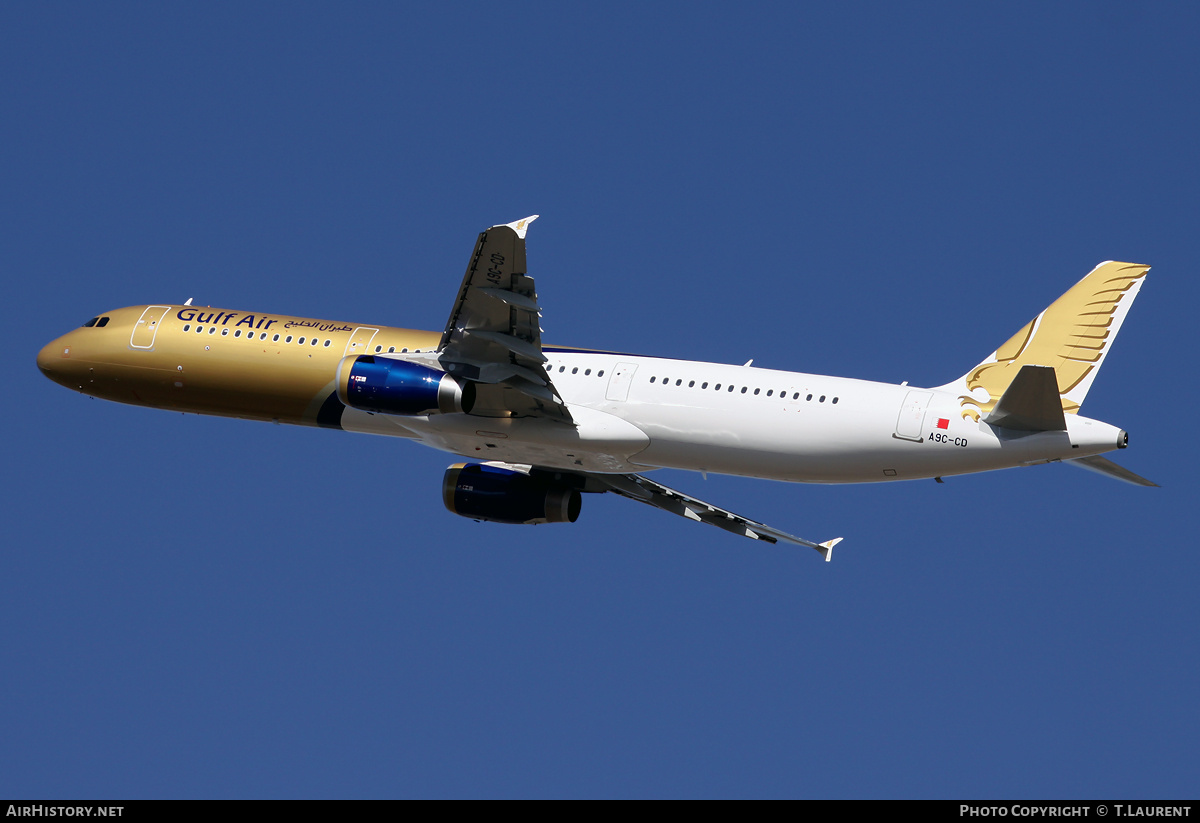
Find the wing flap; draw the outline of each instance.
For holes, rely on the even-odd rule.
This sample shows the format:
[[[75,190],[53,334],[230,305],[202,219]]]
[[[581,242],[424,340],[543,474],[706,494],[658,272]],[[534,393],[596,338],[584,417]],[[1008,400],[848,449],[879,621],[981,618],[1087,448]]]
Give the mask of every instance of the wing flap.
[[[468,338],[474,338],[494,343],[514,354],[532,361],[544,363],[547,359],[541,350],[540,344],[522,339],[512,334],[508,333],[475,329],[467,329],[463,331]]]
[[[518,375],[512,379],[505,381],[505,385],[527,396],[552,404],[560,402],[558,397],[552,393],[550,389],[544,385],[522,379]]]
[[[512,291],[506,291],[499,289],[487,287],[480,287],[479,292],[508,305],[521,309],[535,313],[539,313],[539,309],[536,301],[530,298]]]

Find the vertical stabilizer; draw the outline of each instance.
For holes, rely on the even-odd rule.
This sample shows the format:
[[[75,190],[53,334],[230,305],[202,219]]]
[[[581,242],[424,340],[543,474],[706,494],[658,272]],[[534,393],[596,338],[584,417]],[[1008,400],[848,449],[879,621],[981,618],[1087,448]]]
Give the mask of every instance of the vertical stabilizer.
[[[1110,261],[1101,264],[1019,331],[995,352],[961,378],[940,389],[959,393],[963,417],[977,420],[991,412],[1023,367],[1031,365],[1054,368],[1063,412],[1070,413],[1078,411],[1141,286],[1149,266]]]

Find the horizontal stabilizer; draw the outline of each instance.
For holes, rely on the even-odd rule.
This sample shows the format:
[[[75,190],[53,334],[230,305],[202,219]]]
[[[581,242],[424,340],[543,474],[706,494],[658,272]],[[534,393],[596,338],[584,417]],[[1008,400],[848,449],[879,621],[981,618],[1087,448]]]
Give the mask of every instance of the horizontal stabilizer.
[[[1067,430],[1054,367],[1023,365],[985,420],[988,424],[1007,429],[1034,432]]]
[[[1157,484],[1126,469],[1099,455],[1067,460],[1066,463],[1100,473],[1131,484],[1149,487],[1159,487]]]

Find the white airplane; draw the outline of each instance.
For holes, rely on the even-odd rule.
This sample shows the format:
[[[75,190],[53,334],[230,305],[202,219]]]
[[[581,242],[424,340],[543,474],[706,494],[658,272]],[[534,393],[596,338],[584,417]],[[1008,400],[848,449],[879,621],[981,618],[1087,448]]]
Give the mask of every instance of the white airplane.
[[[1103,262],[993,353],[957,380],[931,389],[774,370],[542,345],[535,281],[526,274],[525,236],[534,216],[481,232],[443,333],[183,305],[138,306],[107,312],[42,348],[37,365],[50,379],[91,396],[151,407],[403,437],[474,460],[449,467],[442,485],[447,509],[473,519],[509,523],[575,522],[583,493],[610,492],[751,538],[815,548],[828,560],[838,539],[808,541],[659,484],[641,472],[669,468],[807,483],[854,483],[932,478],[1063,460],[1137,485],[1155,485],[1100,456],[1127,446],[1127,432],[1077,413],[1144,280],[1148,266]]]

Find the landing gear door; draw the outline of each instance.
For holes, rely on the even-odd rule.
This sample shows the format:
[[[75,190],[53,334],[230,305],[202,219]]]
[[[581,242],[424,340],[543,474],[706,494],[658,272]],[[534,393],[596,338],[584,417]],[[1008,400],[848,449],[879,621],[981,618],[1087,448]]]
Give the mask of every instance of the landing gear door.
[[[919,442],[923,441],[924,419],[929,401],[933,392],[913,390],[908,392],[903,403],[898,416],[894,435],[896,438]]]
[[[611,401],[623,402],[627,400],[630,387],[636,368],[636,364],[618,363],[611,376],[606,391],[606,398]]]

